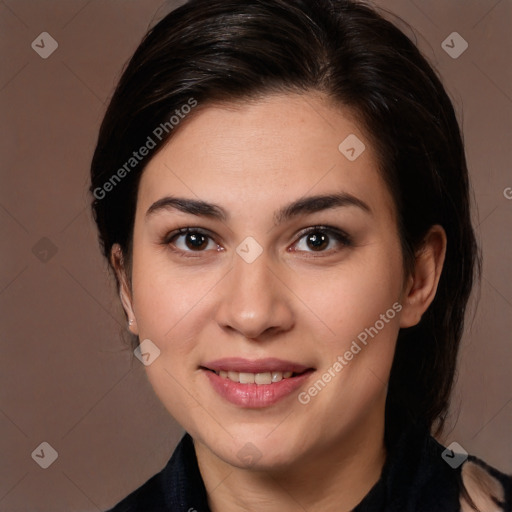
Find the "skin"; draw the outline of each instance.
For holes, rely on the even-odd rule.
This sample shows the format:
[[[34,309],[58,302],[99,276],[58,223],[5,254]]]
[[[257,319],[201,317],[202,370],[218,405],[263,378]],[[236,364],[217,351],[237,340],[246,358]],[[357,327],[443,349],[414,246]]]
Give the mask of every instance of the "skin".
[[[378,480],[386,456],[383,442],[386,389],[399,328],[416,325],[434,297],[444,258],[446,238],[441,226],[431,228],[410,276],[404,273],[394,202],[381,176],[372,145],[350,112],[334,106],[322,95],[311,93],[304,95],[277,95],[238,104],[204,106],[182,123],[172,139],[148,164],[140,181],[135,221],[131,277],[124,268],[119,247],[113,246],[112,260],[121,282],[121,297],[134,334],[142,340],[149,338],[162,353],[145,371],[161,402],[193,438],[199,465],[213,511],[268,510],[352,510]],[[272,406],[256,409],[232,405],[214,391],[200,366],[207,361],[234,356],[250,359],[274,357],[297,362],[316,369],[300,389]],[[398,301],[403,309],[307,404],[299,403],[298,392],[307,390],[350,346],[352,341]],[[298,215],[276,225],[274,213],[299,198],[345,192],[365,203],[369,209],[348,205]],[[167,208],[146,214],[151,205],[168,195],[216,203],[227,213],[224,221]],[[344,244],[328,233],[327,243],[318,251],[300,231],[323,224],[347,232],[352,242]],[[203,228],[211,237],[200,251],[192,249],[185,234],[169,243],[169,234],[182,227]],[[349,134],[355,134],[367,147],[355,161],[349,161],[337,148]],[[235,250],[248,235],[254,238],[264,251],[253,263],[246,263]],[[259,455],[252,465],[236,455],[250,441]]]

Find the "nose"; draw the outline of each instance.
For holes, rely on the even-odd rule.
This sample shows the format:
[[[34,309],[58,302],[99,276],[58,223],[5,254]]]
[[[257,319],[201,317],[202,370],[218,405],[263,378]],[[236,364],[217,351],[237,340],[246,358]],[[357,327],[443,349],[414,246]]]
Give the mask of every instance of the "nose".
[[[221,291],[221,302],[216,312],[216,320],[219,326],[225,330],[236,331],[248,339],[262,341],[279,333],[289,331],[294,326],[294,315],[291,302],[292,293],[277,275],[277,271],[270,268],[269,263],[264,253],[252,263],[248,263],[235,254],[233,268],[223,283]]]

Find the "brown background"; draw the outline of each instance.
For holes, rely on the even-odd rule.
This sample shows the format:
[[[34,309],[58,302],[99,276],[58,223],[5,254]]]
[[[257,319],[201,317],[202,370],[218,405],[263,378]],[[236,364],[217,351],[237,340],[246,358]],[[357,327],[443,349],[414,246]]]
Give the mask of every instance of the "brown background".
[[[145,378],[143,367],[126,348],[121,335],[125,325],[113,287],[98,249],[95,229],[89,216],[87,191],[88,167],[105,106],[121,70],[150,24],[170,10],[171,4],[155,0],[0,0],[0,68],[1,152],[0,226],[2,249],[0,257],[0,302],[2,357],[0,361],[0,511],[97,511],[112,505],[164,466],[182,432],[155,398]],[[505,198],[504,189],[512,186],[511,163],[512,131],[511,0],[381,0],[376,3],[401,16],[414,28],[420,46],[440,71],[463,123],[476,204],[475,220],[485,259],[479,308],[468,327],[460,362],[460,375],[453,402],[451,424],[442,441],[457,441],[467,450],[500,469],[512,472],[510,443],[512,422],[511,349],[512,314],[511,252],[512,200]],[[57,450],[59,457],[46,471],[37,465],[30,454],[44,440]],[[453,31],[460,32],[470,46],[458,59],[450,58],[440,44]],[[47,59],[42,59],[30,45],[43,30],[58,40],[59,48]]]

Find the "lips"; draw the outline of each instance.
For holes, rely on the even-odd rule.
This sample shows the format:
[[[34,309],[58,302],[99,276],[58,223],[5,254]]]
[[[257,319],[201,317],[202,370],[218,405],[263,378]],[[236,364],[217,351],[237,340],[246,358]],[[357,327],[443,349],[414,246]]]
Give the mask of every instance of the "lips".
[[[261,359],[252,361],[240,358],[226,358],[205,363],[201,368],[215,391],[225,399],[234,404],[242,407],[257,408],[269,406],[284,398],[300,386],[310,376],[314,369],[298,363],[272,358]]]

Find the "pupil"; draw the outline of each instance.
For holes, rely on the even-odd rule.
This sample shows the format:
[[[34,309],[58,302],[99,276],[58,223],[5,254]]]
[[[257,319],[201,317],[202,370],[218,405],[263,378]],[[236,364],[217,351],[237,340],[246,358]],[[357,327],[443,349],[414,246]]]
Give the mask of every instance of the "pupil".
[[[308,242],[313,250],[319,250],[323,248],[327,245],[328,241],[328,236],[324,234],[310,234],[308,238]]]
[[[187,245],[188,247],[195,250],[203,248],[204,245],[205,247],[206,238],[204,235],[198,234],[193,234],[193,233],[187,235],[187,241],[186,239]]]

